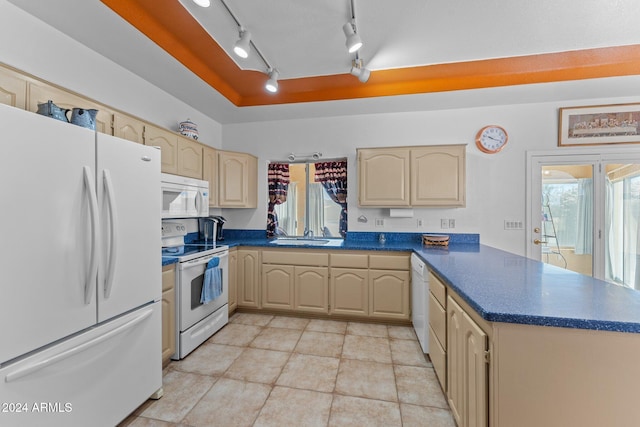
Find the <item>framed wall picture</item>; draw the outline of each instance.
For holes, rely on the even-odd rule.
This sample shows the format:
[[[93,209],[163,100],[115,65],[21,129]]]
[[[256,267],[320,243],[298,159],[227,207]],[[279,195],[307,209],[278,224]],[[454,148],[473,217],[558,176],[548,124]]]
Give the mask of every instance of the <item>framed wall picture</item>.
[[[606,105],[560,108],[559,113],[559,131],[558,146],[582,146],[612,144],[640,143],[640,104],[628,104]]]

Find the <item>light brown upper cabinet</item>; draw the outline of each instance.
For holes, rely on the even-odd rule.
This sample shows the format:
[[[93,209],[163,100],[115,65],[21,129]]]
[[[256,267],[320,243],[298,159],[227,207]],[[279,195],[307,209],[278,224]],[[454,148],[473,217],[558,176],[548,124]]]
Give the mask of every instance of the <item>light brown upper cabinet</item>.
[[[203,177],[202,179],[209,182],[209,207],[218,207],[218,151],[215,149],[207,146],[203,146]]]
[[[145,125],[144,138],[144,145],[160,147],[161,151],[161,170],[163,173],[178,174],[178,135],[164,129],[150,125]]]
[[[27,82],[26,78],[21,75],[6,68],[0,67],[0,103],[8,105],[22,109],[26,109],[26,104]]]
[[[145,123],[142,121],[121,113],[115,112],[113,118],[113,135],[117,137],[141,144],[144,144],[144,133]]]
[[[257,207],[257,158],[247,153],[232,152],[228,151],[218,151],[219,178],[218,185],[218,206],[222,208],[253,208]]]
[[[178,174],[184,176],[202,180],[203,178],[203,146],[192,139],[184,137],[178,136]]]
[[[359,174],[359,206],[372,207],[460,207],[465,206],[465,145],[394,147],[358,149],[357,154]]]
[[[94,102],[82,97],[47,84],[38,82],[39,83],[30,82],[28,85],[28,103],[27,108],[29,111],[36,112],[39,104],[45,103],[50,100],[60,108],[67,109],[78,108],[98,110],[95,122],[96,131],[101,133],[112,134],[112,130],[111,125],[113,112],[105,106]],[[71,118],[70,111],[67,118]]]

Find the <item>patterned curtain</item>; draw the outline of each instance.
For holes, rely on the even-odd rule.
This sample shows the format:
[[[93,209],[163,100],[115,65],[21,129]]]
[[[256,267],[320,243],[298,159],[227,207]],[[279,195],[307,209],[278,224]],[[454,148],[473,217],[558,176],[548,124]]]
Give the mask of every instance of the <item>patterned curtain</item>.
[[[339,229],[342,238],[346,237],[348,224],[347,219],[347,161],[333,161],[331,162],[321,162],[315,163],[315,181],[321,183],[327,193],[334,202],[340,205],[341,209]]]
[[[285,163],[270,163],[268,166],[268,194],[269,198],[268,203],[267,230],[267,237],[273,237],[276,233],[278,226],[278,219],[275,210],[275,206],[286,202],[287,198],[287,192],[290,179],[289,178],[289,164]]]

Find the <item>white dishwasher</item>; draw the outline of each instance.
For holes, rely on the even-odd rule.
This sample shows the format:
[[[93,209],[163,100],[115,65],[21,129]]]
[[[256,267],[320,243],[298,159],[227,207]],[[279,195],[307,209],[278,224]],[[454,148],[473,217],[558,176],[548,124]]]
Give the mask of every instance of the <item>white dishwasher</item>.
[[[420,343],[423,353],[428,353],[428,338],[429,330],[428,321],[429,317],[428,314],[429,294],[428,271],[425,262],[420,259],[417,255],[412,254],[411,258],[412,276],[412,321],[414,329]]]

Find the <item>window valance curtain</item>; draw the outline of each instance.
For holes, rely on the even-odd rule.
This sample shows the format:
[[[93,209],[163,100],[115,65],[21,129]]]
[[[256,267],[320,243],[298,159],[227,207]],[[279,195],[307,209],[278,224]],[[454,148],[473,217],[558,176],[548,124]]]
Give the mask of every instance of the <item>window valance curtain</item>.
[[[288,187],[290,181],[289,174],[289,164],[285,163],[270,163],[268,166],[268,205],[267,228],[267,237],[273,237],[276,233],[278,226],[278,219],[275,210],[275,206],[286,202]]]
[[[321,183],[331,199],[341,207],[339,227],[339,231],[342,237],[346,237],[348,224],[347,219],[347,161],[330,161],[328,162],[319,162],[315,163],[315,181]]]

